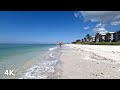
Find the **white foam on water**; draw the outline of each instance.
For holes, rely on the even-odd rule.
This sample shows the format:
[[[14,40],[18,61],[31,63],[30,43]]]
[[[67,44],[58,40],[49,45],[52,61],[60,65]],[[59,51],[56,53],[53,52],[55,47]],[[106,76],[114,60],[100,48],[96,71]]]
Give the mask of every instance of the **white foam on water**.
[[[47,55],[49,56],[48,60],[44,60],[44,61],[37,64],[26,70],[25,74],[24,72],[23,75],[18,79],[46,79],[48,76],[49,75],[53,73],[54,73],[55,69],[55,67],[59,59],[60,55],[59,49],[55,48],[50,48],[49,51],[50,49],[50,53]]]
[[[51,51],[57,48],[55,47],[53,48],[48,49]]]
[[[60,55],[60,52],[53,52],[48,55],[53,59],[58,59]]]
[[[55,61],[47,61],[43,63],[39,63],[39,64],[32,67],[27,70],[26,71],[22,77],[18,79],[40,79],[45,78],[43,79],[47,78],[48,75],[53,73],[55,70],[55,66],[57,62],[57,60],[53,60]]]

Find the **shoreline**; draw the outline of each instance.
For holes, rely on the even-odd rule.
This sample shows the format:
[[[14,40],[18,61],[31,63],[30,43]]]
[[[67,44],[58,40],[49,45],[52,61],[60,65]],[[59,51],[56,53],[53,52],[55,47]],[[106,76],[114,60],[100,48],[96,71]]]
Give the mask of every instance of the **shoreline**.
[[[40,58],[41,60],[36,63],[28,68],[22,75],[19,79],[47,79],[49,76],[50,75],[53,73],[54,73],[56,64],[58,62],[60,54],[59,52],[59,48],[53,47],[48,48],[44,53],[43,52],[42,59],[40,56],[38,59]]]
[[[94,45],[80,45],[70,44],[66,44],[62,46],[65,47],[61,50],[59,51],[61,52],[60,61],[59,60],[56,66],[55,71],[53,74],[54,75],[49,76],[49,79],[119,79],[120,77],[120,50],[119,46],[114,46],[114,49],[112,46]]]

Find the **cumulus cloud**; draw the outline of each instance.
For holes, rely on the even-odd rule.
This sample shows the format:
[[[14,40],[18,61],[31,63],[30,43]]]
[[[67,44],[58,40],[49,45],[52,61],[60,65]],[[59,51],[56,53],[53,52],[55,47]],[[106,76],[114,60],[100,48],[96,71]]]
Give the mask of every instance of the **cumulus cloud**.
[[[115,22],[118,21],[116,22],[120,21],[120,11],[77,11],[79,12],[75,12],[75,16],[78,17],[82,16],[84,19],[84,21],[99,22],[106,23],[107,22],[112,23],[111,25],[115,25],[113,24]],[[115,24],[118,25],[120,24]]]
[[[89,29],[89,26],[82,28],[86,30]]]
[[[103,33],[107,33],[108,31],[106,29],[106,24],[109,24],[115,26],[120,25],[120,11],[77,11],[79,12],[75,12],[75,16],[76,18],[80,17],[82,17],[82,19],[80,18],[80,20],[87,21],[96,22],[100,24],[95,25],[93,29],[91,29],[95,32],[102,34]],[[86,29],[85,26],[84,29]]]
[[[105,27],[105,24],[102,24],[100,23],[96,25],[94,29],[93,27],[93,31],[98,33],[103,34],[108,32]]]
[[[85,18],[84,19],[88,21],[89,20],[93,22],[109,22],[120,21],[120,11],[80,11],[81,15]]]
[[[105,27],[105,24],[100,23],[95,26],[96,27]]]

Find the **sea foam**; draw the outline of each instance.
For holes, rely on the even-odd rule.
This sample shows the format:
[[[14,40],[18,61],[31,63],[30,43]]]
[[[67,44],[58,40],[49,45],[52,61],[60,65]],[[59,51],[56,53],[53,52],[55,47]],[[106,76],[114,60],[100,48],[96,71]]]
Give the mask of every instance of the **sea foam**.
[[[49,49],[49,53],[47,54],[48,56],[48,58],[42,62],[39,63],[33,66],[27,70],[26,70],[22,76],[23,77],[18,78],[21,79],[46,79],[48,76],[49,75],[53,73],[54,73],[55,69],[55,67],[58,61],[60,56],[60,52],[58,51],[61,49],[59,49],[55,47],[56,48],[51,48]]]

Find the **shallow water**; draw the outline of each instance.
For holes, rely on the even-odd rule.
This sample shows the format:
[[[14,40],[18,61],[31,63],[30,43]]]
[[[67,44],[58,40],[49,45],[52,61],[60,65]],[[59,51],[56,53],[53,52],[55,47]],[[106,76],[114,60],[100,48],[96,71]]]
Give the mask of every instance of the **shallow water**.
[[[28,44],[30,45],[26,44],[3,44],[1,45],[0,46],[0,78],[3,79],[21,78],[28,79],[33,79],[46,78],[48,74],[54,72],[54,67],[57,62],[58,59],[60,54],[58,51],[58,48],[53,48],[56,46],[52,44],[35,44],[37,45]],[[13,74],[14,73],[15,74],[14,76],[10,75],[7,75],[3,73],[7,70],[14,70]]]

